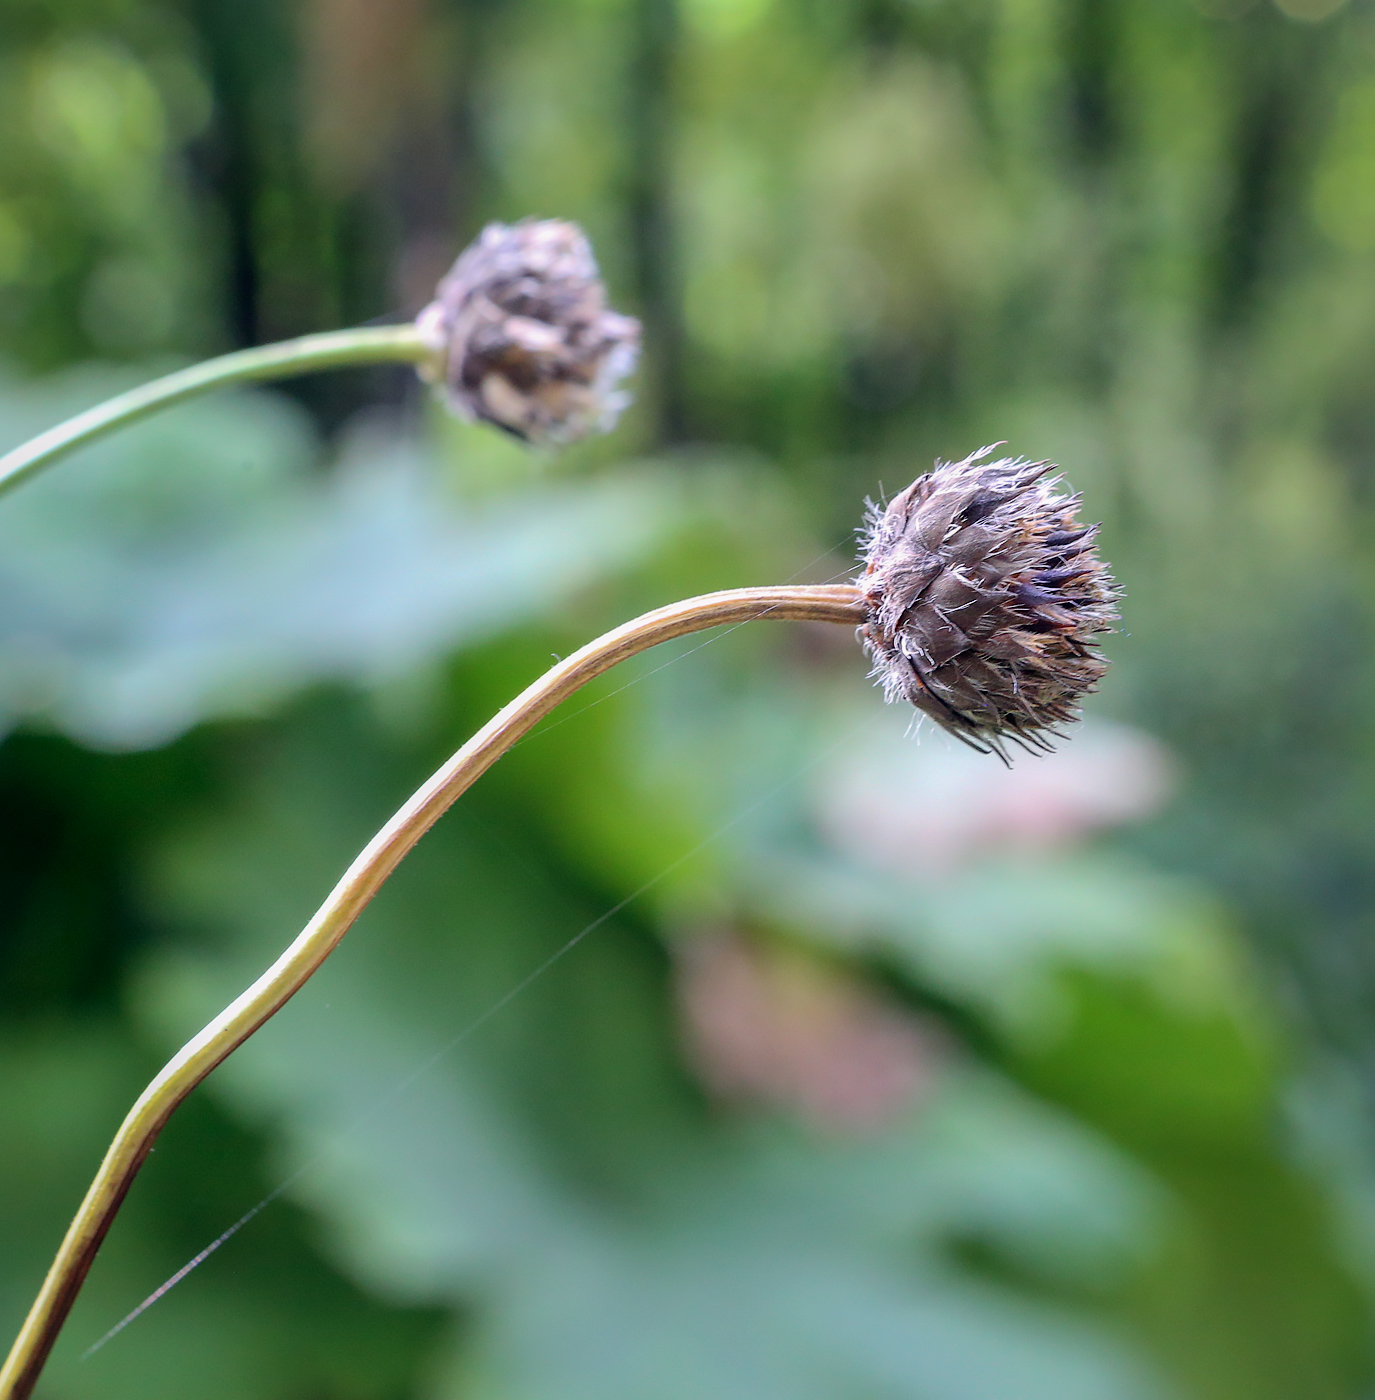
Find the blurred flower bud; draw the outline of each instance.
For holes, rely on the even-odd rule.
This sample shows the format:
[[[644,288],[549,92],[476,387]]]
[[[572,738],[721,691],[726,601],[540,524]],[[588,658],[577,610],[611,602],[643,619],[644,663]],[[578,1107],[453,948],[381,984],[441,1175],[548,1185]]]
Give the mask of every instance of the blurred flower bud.
[[[1075,521],[1079,497],[1061,494],[1054,464],[1013,459],[984,460],[993,449],[985,447],[959,463],[939,463],[881,509],[871,508],[863,550],[865,569],[858,581],[868,614],[860,633],[889,700],[904,698],[972,747],[1007,759],[1008,740],[1028,750],[1046,750],[1057,726],[1077,718],[1078,701],[1096,686],[1106,669],[1095,640],[1115,622],[1118,592],[1093,547],[1098,528]]]
[[[608,431],[630,399],[616,387],[634,367],[638,354],[639,322],[607,309],[605,291],[587,238],[575,224],[559,220],[526,220],[514,225],[490,224],[459,257],[416,324],[433,339],[440,358],[435,377],[442,380],[449,401],[463,417],[489,422],[532,444],[556,444],[572,441],[594,430]]]

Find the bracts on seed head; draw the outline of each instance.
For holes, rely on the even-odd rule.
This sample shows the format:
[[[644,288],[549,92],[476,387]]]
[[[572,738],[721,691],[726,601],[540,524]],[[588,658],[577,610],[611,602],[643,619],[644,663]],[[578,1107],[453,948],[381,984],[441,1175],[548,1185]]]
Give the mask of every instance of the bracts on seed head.
[[[905,699],[970,746],[1008,759],[1008,744],[1045,752],[1107,670],[1097,642],[1117,619],[1118,589],[1093,547],[1098,527],[1077,522],[1080,497],[1063,493],[1055,464],[1008,458],[989,460],[990,446],[957,463],[940,462],[881,509],[871,504],[862,542],[863,573],[857,580],[868,616],[860,634],[889,700]]]
[[[618,385],[635,367],[639,348],[640,322],[610,310],[591,246],[578,225],[563,220],[526,220],[512,225],[490,224],[459,257],[416,323],[433,341],[439,359],[435,377],[441,380],[449,403],[462,417],[486,421],[534,445],[557,445],[612,427],[630,398]]]

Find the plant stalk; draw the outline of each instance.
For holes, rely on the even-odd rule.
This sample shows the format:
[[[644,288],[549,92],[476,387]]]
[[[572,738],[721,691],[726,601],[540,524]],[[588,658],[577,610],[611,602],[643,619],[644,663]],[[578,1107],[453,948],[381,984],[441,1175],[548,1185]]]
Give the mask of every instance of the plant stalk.
[[[9,490],[65,454],[117,428],[207,390],[238,382],[271,380],[326,369],[385,363],[422,363],[437,356],[436,348],[411,324],[399,326],[373,327],[328,332],[227,354],[180,370],[120,395],[83,412],[0,456],[0,493]]]
[[[269,1019],[307,982],[402,860],[450,805],[544,716],[593,678],[632,656],[662,642],[717,625],[765,619],[859,623],[865,620],[858,590],[847,585],[748,588],[709,594],[652,611],[598,638],[551,669],[488,722],[406,802],[357,857],[301,934],[260,978],[176,1053],[140,1096],[119,1129],[73,1221],[0,1374],[0,1400],[28,1400],[94,1258],[138,1170],[173,1111],[213,1069]]]

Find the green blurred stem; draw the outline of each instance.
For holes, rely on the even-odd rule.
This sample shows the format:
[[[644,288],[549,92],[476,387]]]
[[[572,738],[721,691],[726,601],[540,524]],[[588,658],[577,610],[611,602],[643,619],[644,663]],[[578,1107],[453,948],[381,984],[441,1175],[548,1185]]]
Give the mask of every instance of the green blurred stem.
[[[233,383],[270,380],[321,370],[384,363],[422,364],[438,358],[437,350],[411,323],[403,326],[374,327],[329,332],[227,354],[173,373],[90,408],[0,457],[0,493],[12,488],[63,455],[115,429],[205,391]]]
[[[586,683],[626,659],[664,641],[714,626],[762,619],[824,621],[853,625],[864,621],[859,591],[847,585],[748,588],[705,595],[655,610],[602,636],[555,666],[497,714],[410,798],[364,849],[296,940],[252,986],[215,1018],[171,1059],[136,1102],[118,1131],[72,1223],[0,1375],[0,1400],[27,1400],[114,1216],[162,1127],[191,1090],[286,1003],[316,971],[405,856],[456,799],[544,716]]]

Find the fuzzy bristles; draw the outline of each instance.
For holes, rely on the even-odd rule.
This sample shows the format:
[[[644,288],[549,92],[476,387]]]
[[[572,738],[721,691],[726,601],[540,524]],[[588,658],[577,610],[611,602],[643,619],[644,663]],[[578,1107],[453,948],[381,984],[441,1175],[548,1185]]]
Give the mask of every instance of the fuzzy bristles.
[[[971,746],[1007,759],[1007,743],[1044,751],[1107,670],[1097,640],[1117,619],[1118,589],[1093,547],[1098,527],[1076,521],[1080,497],[1063,493],[1055,464],[1008,458],[987,460],[993,448],[985,448],[956,463],[941,462],[881,509],[871,506],[862,542],[863,573],[858,580],[868,614],[860,633],[889,700],[904,699]]]

